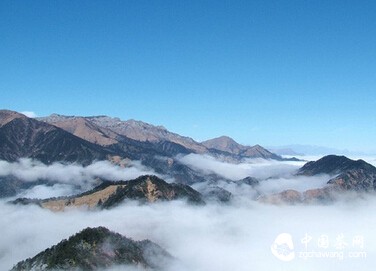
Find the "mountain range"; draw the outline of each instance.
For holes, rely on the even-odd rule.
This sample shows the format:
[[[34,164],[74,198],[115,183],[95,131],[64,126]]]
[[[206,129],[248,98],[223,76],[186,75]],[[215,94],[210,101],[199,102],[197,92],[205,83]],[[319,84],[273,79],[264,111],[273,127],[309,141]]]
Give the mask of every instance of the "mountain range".
[[[116,154],[112,150],[102,147],[75,136],[68,132],[55,126],[30,118],[16,112],[5,110],[0,110],[0,159],[8,161],[16,161],[17,159],[25,157],[37,159],[45,163],[50,163],[55,161],[78,162],[84,164],[88,164],[95,160],[102,160],[107,158],[107,156]]]
[[[180,154],[205,154],[220,159],[236,163],[252,158],[272,159],[281,161],[283,158],[258,145],[252,146],[245,146],[238,143],[226,135],[199,143],[190,138],[173,133],[161,126],[157,126],[134,120],[123,121],[119,119],[106,116],[93,116],[89,117],[53,115],[37,119],[29,118],[22,114],[7,110],[0,110],[0,160],[15,161],[20,158],[26,157],[40,160],[47,165],[57,161],[87,165],[96,160],[108,160],[114,163],[120,163],[125,159],[138,160],[159,174],[173,177],[177,183],[190,185],[195,183],[208,181],[212,183],[218,180],[231,181],[212,173],[204,173],[194,169],[180,162],[176,157]],[[333,176],[328,184],[335,184],[345,189],[370,191],[374,189],[375,168],[362,160],[354,161],[342,156],[329,155],[315,162],[309,162],[302,167],[297,174],[300,175],[311,176],[319,174],[328,174]],[[25,185],[14,177],[7,176],[0,178],[7,185],[0,195],[11,196]],[[210,193],[219,193],[218,187]]]
[[[129,181],[119,181],[113,182],[109,181],[105,181],[93,189],[77,195],[65,197],[42,199],[44,200],[21,198],[11,202],[15,204],[36,204],[44,208],[54,211],[62,211],[66,208],[78,207],[85,206],[91,209],[95,208],[108,209],[116,206],[127,200],[136,200],[142,203],[152,203],[160,201],[168,201],[180,199],[185,200],[189,203],[201,205],[205,203],[201,194],[187,185],[172,183],[168,183],[156,176],[145,175]]]
[[[26,157],[39,160],[46,164],[50,164],[54,162],[71,162],[87,165],[96,160],[103,160],[118,161],[123,159],[138,160],[148,167],[152,168],[159,174],[173,176],[177,182],[188,184],[221,178],[214,174],[206,175],[194,170],[182,163],[175,157],[179,154],[206,154],[227,161],[237,163],[246,158],[260,158],[282,160],[281,157],[270,152],[258,145],[251,147],[240,145],[228,137],[224,137],[201,143],[197,142],[190,138],[173,133],[161,126],[157,126],[134,120],[123,121],[118,118],[103,116],[82,117],[78,116],[65,116],[54,114],[48,117],[34,119],[10,110],[0,110],[0,160],[13,161]],[[222,147],[223,138],[234,146],[236,150]]]
[[[118,155],[133,159],[140,159],[152,155],[160,155],[168,157],[172,157],[178,154],[193,153],[227,157],[237,160],[244,158],[258,158],[282,160],[280,156],[272,153],[259,145],[251,146],[244,146],[225,136],[198,143],[191,138],[172,133],[162,126],[156,126],[139,121],[131,120],[123,121],[118,118],[113,118],[106,116],[95,116],[89,117],[53,115],[34,119],[10,110],[0,110],[0,130],[2,138],[1,150],[3,149],[1,158],[8,161],[12,161],[20,157],[28,157],[40,159],[44,162],[63,161],[73,161],[82,163],[112,155]],[[80,155],[84,154],[89,157],[84,158]],[[93,153],[88,156],[85,151]],[[60,144],[56,144],[59,139]],[[56,150],[51,147],[56,146]]]
[[[113,118],[106,116],[94,116],[90,117],[70,116],[66,116],[55,114],[46,117],[38,118],[38,120],[51,124],[90,142],[96,144],[103,146],[108,146],[122,142],[124,138],[134,140],[140,142],[145,142],[159,145],[162,151],[168,156],[175,155],[181,153],[188,153],[209,154],[215,156],[221,155],[231,157],[234,159],[249,158],[258,158],[282,160],[280,156],[274,154],[259,145],[252,146],[244,146],[239,144],[229,137],[224,136],[199,143],[188,137],[182,136],[171,132],[162,126],[155,126],[141,121],[131,120],[123,121],[118,118]]]

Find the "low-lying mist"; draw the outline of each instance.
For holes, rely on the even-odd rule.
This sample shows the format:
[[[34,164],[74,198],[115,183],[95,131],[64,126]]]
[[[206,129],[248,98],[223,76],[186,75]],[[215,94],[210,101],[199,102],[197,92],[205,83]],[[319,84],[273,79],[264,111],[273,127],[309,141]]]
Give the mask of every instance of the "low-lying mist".
[[[16,162],[0,161],[0,176],[12,175],[24,181],[34,181],[41,179],[51,180],[62,183],[71,183],[76,184],[85,181],[92,180],[97,177],[109,180],[118,180],[135,178],[141,175],[150,174],[155,174],[154,171],[144,166],[139,162],[135,161],[130,162],[126,167],[122,167],[112,164],[107,161],[98,161],[86,166],[75,164],[65,164],[57,162],[50,165],[46,165],[36,160],[27,158],[23,158]]]
[[[250,176],[261,179],[264,179],[274,177],[288,176],[292,174],[306,162],[301,161],[295,162],[283,162],[271,160],[257,159],[249,159],[244,162],[236,164],[220,161],[208,155],[192,154],[187,155],[179,158],[180,162],[194,169],[207,173],[214,173],[225,178],[236,181],[244,178]]]
[[[15,177],[20,180],[26,182],[32,182],[40,180],[47,180],[51,182],[60,184],[51,188],[47,188],[43,186],[36,187],[33,191],[25,192],[32,194],[24,196],[45,197],[48,192],[46,189],[50,191],[54,190],[52,196],[66,195],[77,190],[77,185],[82,189],[87,190],[98,184],[97,178],[113,181],[134,179],[141,175],[146,175],[150,174],[157,175],[153,170],[144,166],[138,161],[129,162],[125,168],[111,163],[108,161],[97,161],[87,166],[83,166],[78,164],[67,164],[56,162],[50,165],[44,164],[37,160],[26,158],[22,158],[15,162],[0,161],[0,177],[11,176]]]
[[[372,226],[376,223],[374,212],[375,199],[370,199],[349,203],[343,203],[327,206],[269,206],[250,201],[239,204],[223,205],[209,204],[203,207],[191,207],[180,201],[141,206],[135,203],[124,204],[115,209],[98,211],[72,210],[56,213],[33,206],[16,206],[0,203],[1,228],[0,243],[0,270],[7,270],[20,260],[36,255],[37,253],[88,226],[103,226],[136,240],[149,239],[159,244],[171,253],[177,260],[172,266],[166,267],[166,270],[248,270],[341,270],[372,270],[376,248],[375,240],[376,236]],[[313,238],[308,244],[307,251],[342,251],[335,248],[336,240],[342,233],[349,247],[342,250],[347,253],[361,248],[351,247],[354,236],[361,235],[364,239],[364,247],[360,250],[366,252],[366,258],[313,258],[303,259],[298,257],[298,251],[305,251],[305,246],[301,242],[306,233]],[[282,233],[291,233],[295,247],[296,258],[290,262],[283,262],[274,257],[271,251],[271,246],[277,236]],[[327,235],[331,243],[328,249],[317,248],[317,240],[322,235]]]
[[[208,155],[190,154],[179,158],[180,162],[184,163],[190,167],[203,173],[209,174],[214,173],[226,179],[237,181],[247,177],[253,177],[261,180],[257,187],[251,187],[247,185],[238,185],[235,183],[229,183],[225,181],[219,181],[216,185],[227,190],[237,196],[249,197],[264,194],[278,193],[287,189],[292,189],[303,192],[309,189],[318,188],[325,186],[331,176],[325,175],[310,177],[294,175],[298,169],[304,165],[307,161],[280,161],[260,159],[249,159],[241,163],[236,164],[220,161]],[[205,183],[197,183],[192,186],[202,192],[208,184]]]
[[[345,200],[329,205],[318,205],[276,206],[263,204],[254,200],[254,195],[275,193],[287,189],[305,190],[324,186],[330,176],[305,177],[293,175],[304,162],[250,161],[239,164],[231,164],[218,161],[210,157],[198,155],[189,155],[180,158],[185,164],[203,172],[216,173],[224,178],[235,181],[250,176],[266,180],[261,181],[259,186],[238,185],[234,182],[220,181],[216,184],[233,193],[237,199],[227,204],[219,204],[211,202],[204,206],[191,206],[183,201],[164,202],[144,205],[133,202],[127,202],[111,210],[68,209],[57,213],[32,205],[26,206],[7,204],[6,199],[0,200],[0,226],[2,230],[0,237],[0,270],[8,270],[19,261],[34,255],[87,227],[103,226],[136,240],[149,239],[163,247],[177,259],[165,271],[212,270],[262,271],[283,270],[373,270],[376,247],[376,232],[372,229],[376,223],[375,206],[376,198],[369,195],[357,199]],[[47,166],[35,161],[26,159],[15,163],[0,162],[0,175],[13,175],[30,182],[39,178],[52,178],[60,182],[52,186],[38,185],[17,196],[45,198],[51,196],[66,195],[74,191],[76,185],[99,176],[106,179],[130,179],[145,174],[153,174],[153,170],[147,169],[137,162],[128,168],[121,168],[106,162],[97,162],[89,166],[55,164]],[[273,254],[271,248],[277,236],[286,232],[292,237],[294,259],[288,262],[278,259]],[[207,183],[194,184],[195,189],[203,190]],[[116,267],[110,270],[136,270],[128,267]],[[292,252],[283,250],[278,252],[284,255]],[[326,247],[320,242],[326,237]],[[337,246],[342,239],[342,246]],[[361,248],[359,239],[363,240]]]

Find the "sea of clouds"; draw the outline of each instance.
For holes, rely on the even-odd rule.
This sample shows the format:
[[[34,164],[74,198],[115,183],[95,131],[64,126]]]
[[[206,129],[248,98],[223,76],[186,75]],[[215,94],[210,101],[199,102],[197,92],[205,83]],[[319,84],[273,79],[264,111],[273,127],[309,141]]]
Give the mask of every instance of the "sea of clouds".
[[[205,271],[218,270],[256,270],[260,271],[281,270],[374,270],[376,247],[376,234],[373,228],[376,223],[375,206],[376,198],[369,196],[349,201],[340,201],[331,205],[272,206],[259,203],[253,200],[252,194],[256,191],[248,186],[240,186],[223,181],[220,185],[241,198],[226,205],[210,202],[205,206],[191,206],[182,201],[165,202],[148,205],[141,205],[129,202],[110,210],[90,211],[79,209],[56,213],[33,206],[18,206],[7,204],[7,199],[0,200],[0,226],[2,230],[0,237],[0,270],[8,270],[17,262],[32,256],[89,226],[103,226],[136,240],[149,239],[157,243],[171,253],[177,259],[164,270],[201,270]],[[98,162],[87,167],[72,165],[55,164],[47,166],[31,160],[22,160],[16,163],[0,162],[0,174],[10,174],[31,181],[43,177],[53,178],[60,182],[52,186],[39,185],[23,192],[22,196],[33,197],[44,197],[69,194],[72,186],[98,176],[108,179],[127,179],[154,172],[136,162],[130,168],[121,168],[106,162]],[[248,161],[237,165],[222,162],[206,156],[190,156],[179,158],[193,168],[210,173],[216,173],[227,179],[236,180],[249,176],[268,179],[261,182],[257,193],[272,193],[291,188],[303,191],[307,189],[324,186],[329,176],[309,177],[297,177],[293,174],[305,162]],[[289,262],[280,261],[272,254],[271,247],[277,236],[282,233],[287,233],[291,235],[294,245],[295,259]],[[330,246],[326,249],[318,247],[318,239],[325,234],[330,242]],[[317,256],[325,252],[336,252],[338,256],[342,250],[343,257],[324,258]],[[353,246],[353,238],[360,235],[364,240],[362,248]],[[343,237],[347,245],[344,249],[340,250],[336,247],[339,237]],[[349,253],[362,252],[362,257],[350,258]],[[118,267],[113,270],[134,270],[127,267]],[[308,236],[310,240],[306,247],[302,240]]]
[[[376,223],[374,212],[375,199],[368,199],[359,202],[326,206],[270,206],[252,202],[225,206],[214,204],[209,204],[203,207],[193,207],[179,201],[140,206],[136,204],[125,204],[111,210],[98,211],[70,210],[59,214],[33,206],[15,206],[0,202],[0,226],[2,230],[0,237],[0,270],[7,270],[20,260],[33,256],[86,227],[103,226],[136,240],[149,239],[159,244],[173,255],[178,260],[164,270],[266,270],[373,270],[376,248],[375,240],[376,234],[372,226]],[[349,246],[344,251],[348,253],[360,249],[351,247],[354,236],[361,235],[364,239],[364,247],[359,250],[366,252],[366,258],[321,259],[317,258],[302,259],[297,257],[292,262],[283,262],[274,257],[271,251],[272,244],[277,236],[282,233],[290,233],[293,239],[296,253],[306,250],[301,241],[307,233],[312,239],[308,246],[308,251],[326,251],[317,247],[317,240],[322,235],[328,235],[331,243],[330,251],[338,251],[335,247],[336,238],[343,233]]]

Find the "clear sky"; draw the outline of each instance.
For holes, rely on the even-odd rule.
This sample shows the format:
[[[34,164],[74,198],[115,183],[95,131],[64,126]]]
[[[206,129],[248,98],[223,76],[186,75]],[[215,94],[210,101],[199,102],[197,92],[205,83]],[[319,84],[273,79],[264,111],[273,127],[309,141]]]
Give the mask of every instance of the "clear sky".
[[[160,124],[175,132],[201,140],[227,134],[243,144],[281,145],[288,144],[310,144],[357,150],[376,150],[376,1],[317,0],[259,1],[193,1],[141,1],[92,1],[13,1],[1,0],[0,5],[0,107],[20,111],[33,111],[40,116],[56,113],[72,115],[95,115],[104,114],[125,119],[133,118],[155,124]]]

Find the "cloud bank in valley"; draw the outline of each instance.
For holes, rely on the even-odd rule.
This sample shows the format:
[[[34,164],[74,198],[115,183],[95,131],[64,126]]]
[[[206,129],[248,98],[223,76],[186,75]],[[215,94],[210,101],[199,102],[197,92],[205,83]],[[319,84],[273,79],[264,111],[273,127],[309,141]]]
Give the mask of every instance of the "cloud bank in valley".
[[[371,270],[376,263],[374,256],[376,252],[376,234],[371,226],[376,224],[376,216],[373,215],[376,198],[370,195],[363,198],[340,201],[332,205],[290,206],[275,206],[265,205],[251,200],[256,190],[249,186],[241,186],[223,181],[218,184],[242,198],[227,205],[210,202],[205,206],[190,206],[181,201],[167,202],[145,205],[128,202],[109,210],[87,211],[80,209],[72,209],[58,214],[35,206],[17,206],[6,204],[5,200],[0,200],[0,226],[2,230],[0,237],[0,270],[8,270],[17,262],[34,255],[87,227],[103,226],[136,240],[148,239],[159,244],[173,255],[177,260],[163,270],[180,271],[196,270],[200,271],[229,270],[245,271],[254,270],[262,271],[279,270],[319,270],[323,271],[342,270]],[[0,174],[11,174],[30,181],[40,178],[57,178],[61,183],[49,187],[37,186],[25,191],[23,195],[43,196],[67,194],[73,185],[98,176],[117,179],[133,178],[151,172],[137,163],[130,167],[124,169],[106,162],[98,162],[86,167],[75,165],[54,164],[47,166],[31,160],[22,160],[16,163],[8,163],[0,162]],[[229,179],[236,180],[249,176],[268,178],[272,176],[283,176],[262,181],[256,189],[264,193],[272,193],[291,188],[301,191],[311,188],[325,185],[328,176],[314,177],[297,177],[292,174],[305,162],[286,162],[254,161],[235,165],[218,161],[210,157],[193,155],[180,159],[194,168],[207,172],[214,172]],[[277,236],[282,233],[289,233],[294,243],[295,259],[290,262],[282,262],[272,254],[271,247]],[[348,246],[342,250],[344,257],[320,258],[317,253],[305,259],[299,256],[299,252],[340,252],[336,247],[338,236],[343,236]],[[328,236],[330,243],[328,249],[318,248],[318,240],[323,235]],[[354,236],[363,236],[365,245],[360,249],[352,246]],[[348,258],[347,254],[355,250],[367,253],[365,258]],[[110,270],[135,270],[127,267],[115,267]],[[307,235],[312,239],[306,246],[302,241]]]
[[[70,184],[66,184],[56,183],[58,184],[48,185],[50,186],[44,185],[37,185],[18,194],[17,197],[37,199],[44,199],[54,197],[68,196],[76,194],[83,192],[82,189],[81,189],[74,185]]]
[[[281,162],[272,160],[256,159],[249,159],[245,162],[236,164],[220,161],[208,155],[191,154],[177,158],[180,162],[197,170],[207,173],[215,173],[218,175],[231,180],[238,180],[250,176],[262,179],[278,176],[287,176],[293,174],[298,168],[304,164],[304,162]]]
[[[75,164],[54,163],[50,165],[46,165],[38,161],[26,158],[23,158],[16,162],[0,161],[0,176],[13,176],[23,181],[49,180],[61,183],[80,185],[87,183],[92,183],[97,178],[101,178],[109,180],[127,180],[136,178],[141,175],[152,174],[156,174],[154,171],[144,166],[139,162],[136,161],[132,162],[125,168],[112,164],[107,161],[98,161],[86,166]]]
[[[375,198],[370,198],[366,201],[343,203],[327,206],[269,206],[250,201],[246,203],[225,206],[212,204],[203,207],[189,206],[182,202],[167,202],[141,206],[137,204],[128,203],[111,210],[97,211],[70,210],[62,213],[56,213],[33,206],[14,206],[0,202],[0,210],[2,234],[0,238],[0,270],[7,270],[20,260],[30,257],[86,227],[103,226],[136,240],[149,239],[159,244],[172,254],[178,260],[164,270],[177,270],[181,271],[196,270],[202,271],[227,270],[247,271],[252,270],[264,271],[277,270],[346,270],[371,270],[376,262],[373,256],[376,251],[376,234],[370,225],[376,224],[376,217],[372,215]],[[297,256],[292,262],[283,262],[274,257],[271,251],[271,245],[280,233],[288,233],[292,236],[296,253],[306,250],[301,241],[307,233],[312,239],[307,249],[318,251],[317,240],[322,235],[327,235],[331,242],[328,251],[335,251],[336,238],[342,233],[350,247],[345,249],[346,253],[351,250],[353,236],[361,235],[364,239],[363,251],[367,254],[367,258],[327,258],[323,259],[315,258],[302,259]]]
[[[239,195],[247,197],[254,197],[260,194],[266,194],[277,193],[288,189],[292,189],[303,192],[309,189],[318,188],[325,186],[330,178],[328,175],[324,175],[311,177],[301,176],[294,176],[298,169],[306,163],[305,161],[279,161],[259,159],[250,159],[244,162],[236,164],[220,161],[212,157],[207,155],[190,154],[179,158],[180,161],[194,169],[208,174],[213,173],[233,181],[237,181],[249,176],[257,178],[261,180],[260,184],[255,189],[247,185],[243,185],[239,186],[234,183],[228,183],[224,181],[219,181],[217,185],[229,191],[235,195]],[[205,190],[205,184],[199,183],[193,186],[201,191]]]

